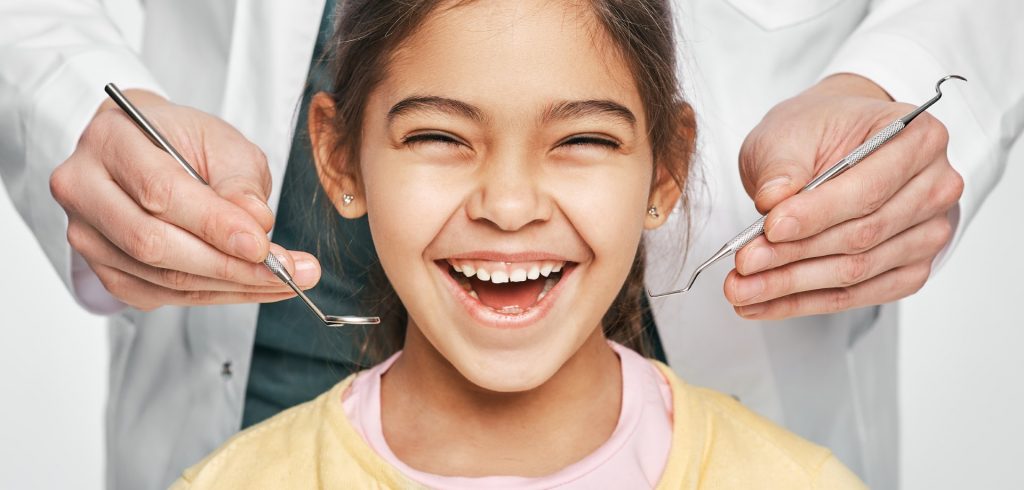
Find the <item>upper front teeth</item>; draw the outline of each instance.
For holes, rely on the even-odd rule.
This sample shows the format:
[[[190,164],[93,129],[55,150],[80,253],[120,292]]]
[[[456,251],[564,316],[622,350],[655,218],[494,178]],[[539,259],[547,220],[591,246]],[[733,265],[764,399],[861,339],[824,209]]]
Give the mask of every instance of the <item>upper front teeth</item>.
[[[530,269],[527,274],[527,278],[531,280],[534,280],[538,278],[540,274],[540,269],[537,265],[533,265]]]
[[[480,280],[499,284],[511,282],[523,282],[529,280],[535,280],[542,276],[547,277],[562,270],[565,265],[565,261],[540,261],[532,263],[519,263],[484,261],[474,261],[449,259],[448,261],[455,271],[460,272],[468,278],[475,276]]]
[[[509,276],[506,272],[502,271],[495,271],[491,276],[491,281],[496,284],[505,283],[509,282]]]

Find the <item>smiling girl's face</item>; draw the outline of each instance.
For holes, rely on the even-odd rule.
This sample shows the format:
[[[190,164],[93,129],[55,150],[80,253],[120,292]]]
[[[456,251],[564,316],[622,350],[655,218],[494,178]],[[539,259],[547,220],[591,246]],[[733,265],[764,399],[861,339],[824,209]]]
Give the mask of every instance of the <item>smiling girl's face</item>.
[[[525,391],[543,384],[588,341],[601,341],[601,321],[629,273],[644,228],[661,224],[645,212],[652,203],[667,212],[680,194],[676,185],[652,185],[655,172],[645,113],[632,74],[587,7],[551,1],[488,1],[437,9],[393,55],[385,75],[366,102],[357,174],[321,168],[322,175],[342,175],[331,197],[345,217],[356,217],[366,212],[382,266],[410,316],[406,348],[433,349],[474,385],[493,391]],[[329,161],[329,138],[314,138],[319,164],[343,169],[345,162]],[[313,104],[330,112],[331,99],[321,94]],[[341,191],[356,195],[354,203],[342,204]]]

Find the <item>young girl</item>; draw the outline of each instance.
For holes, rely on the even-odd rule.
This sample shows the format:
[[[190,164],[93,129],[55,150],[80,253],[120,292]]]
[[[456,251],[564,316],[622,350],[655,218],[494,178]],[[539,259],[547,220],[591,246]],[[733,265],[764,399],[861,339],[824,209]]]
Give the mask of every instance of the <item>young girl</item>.
[[[684,384],[665,366],[642,359],[639,331],[643,229],[662,225],[681,196],[695,140],[694,115],[678,95],[670,14],[663,0],[523,0],[451,1],[352,0],[343,3],[330,49],[333,92],[316,95],[309,114],[312,143],[322,186],[342,216],[352,219],[367,215],[380,263],[403,308],[375,333],[388,358],[373,368],[350,377],[316,399],[242,432],[185,474],[175,486],[202,488],[427,487],[444,488],[853,488],[861,485],[831,454],[759,418],[728,397]],[[387,352],[386,336],[401,334],[401,352]]]

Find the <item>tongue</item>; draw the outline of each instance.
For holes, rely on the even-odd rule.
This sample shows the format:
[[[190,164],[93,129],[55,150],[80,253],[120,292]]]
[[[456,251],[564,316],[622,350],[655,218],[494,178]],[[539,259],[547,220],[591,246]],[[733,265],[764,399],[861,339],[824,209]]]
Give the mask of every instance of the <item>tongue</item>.
[[[541,277],[535,280],[529,280],[522,282],[511,282],[500,284],[495,284],[489,281],[483,281],[474,277],[469,280],[481,303],[497,310],[501,310],[506,307],[517,306],[524,310],[533,306],[537,301],[537,297],[543,289],[546,278]]]

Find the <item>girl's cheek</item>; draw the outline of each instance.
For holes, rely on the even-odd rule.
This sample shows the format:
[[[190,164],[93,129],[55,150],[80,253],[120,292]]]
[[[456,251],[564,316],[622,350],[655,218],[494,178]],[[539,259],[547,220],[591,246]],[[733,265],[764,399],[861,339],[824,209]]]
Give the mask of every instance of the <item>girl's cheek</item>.
[[[622,253],[632,254],[634,250],[630,249],[637,242],[643,227],[644,214],[649,192],[650,172],[636,171],[645,167],[638,165],[612,166],[565,173],[552,180],[550,191],[576,231],[598,256]]]
[[[371,169],[363,169],[367,201],[367,209],[370,221],[375,233],[381,233],[380,239],[400,239],[404,244],[403,248],[418,248],[421,252],[441,230],[449,218],[459,207],[464,193],[457,179],[450,178],[450,172],[441,169],[422,166],[407,162],[391,160],[380,162]]]

